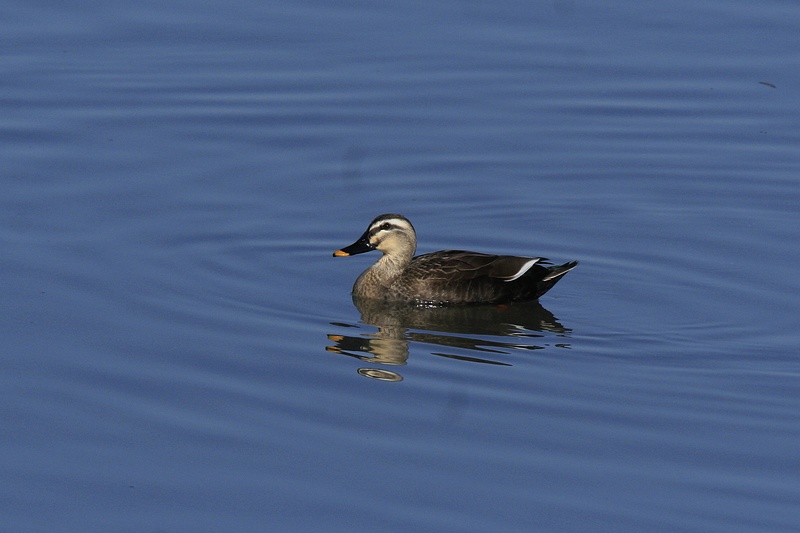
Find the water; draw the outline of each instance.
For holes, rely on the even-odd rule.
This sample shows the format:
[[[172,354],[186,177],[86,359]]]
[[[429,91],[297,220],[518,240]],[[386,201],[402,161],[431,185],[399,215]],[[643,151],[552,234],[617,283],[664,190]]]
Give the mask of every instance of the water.
[[[0,210],[2,321],[0,509],[4,531],[795,531],[800,523],[798,305],[798,145],[799,9],[791,2],[580,3],[460,2],[398,4],[287,2],[8,5],[4,7]],[[349,294],[353,280],[375,257],[331,258],[332,251],[351,242],[381,212],[403,212],[418,228],[420,253],[446,248],[539,255],[582,263],[538,303],[466,310],[373,309],[355,306]]]

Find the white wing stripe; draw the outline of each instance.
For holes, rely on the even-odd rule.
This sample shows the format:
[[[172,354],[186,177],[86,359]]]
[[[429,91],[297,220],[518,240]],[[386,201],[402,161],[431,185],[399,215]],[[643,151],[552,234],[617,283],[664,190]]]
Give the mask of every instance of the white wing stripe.
[[[540,258],[535,258],[530,260],[523,264],[519,271],[513,276],[504,280],[504,281],[509,282],[513,281],[519,278],[525,274],[532,266],[540,260]]]

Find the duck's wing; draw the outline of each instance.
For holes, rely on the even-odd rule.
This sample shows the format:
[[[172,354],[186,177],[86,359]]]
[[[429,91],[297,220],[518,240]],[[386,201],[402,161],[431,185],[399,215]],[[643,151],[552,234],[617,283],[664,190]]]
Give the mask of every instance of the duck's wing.
[[[448,250],[415,257],[405,270],[395,289],[400,294],[407,299],[442,304],[481,303],[499,303],[535,299],[544,294],[569,271],[576,266],[576,261],[552,267],[546,259],[534,257],[502,256],[455,250]]]
[[[536,257],[503,256],[458,250],[445,250],[415,257],[409,267],[419,273],[425,273],[427,279],[456,280],[472,280],[478,278],[489,278],[508,282],[516,280],[528,273],[534,265],[543,265],[550,264],[546,258]]]

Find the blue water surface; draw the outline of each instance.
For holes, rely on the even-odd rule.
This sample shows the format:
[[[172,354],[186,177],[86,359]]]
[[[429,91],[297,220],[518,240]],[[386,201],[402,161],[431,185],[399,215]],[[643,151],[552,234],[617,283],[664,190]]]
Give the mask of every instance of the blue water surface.
[[[0,197],[0,366],[0,514],[4,530],[17,532],[266,531],[556,531],[787,532],[800,528],[800,372],[796,265],[800,262],[800,106],[800,7],[789,1],[553,2],[189,2],[4,3]],[[403,212],[417,227],[420,253],[449,248],[582,261],[539,303],[455,310],[363,308],[350,301],[351,283],[377,257],[332,258],[331,252],[357,239],[374,215]]]

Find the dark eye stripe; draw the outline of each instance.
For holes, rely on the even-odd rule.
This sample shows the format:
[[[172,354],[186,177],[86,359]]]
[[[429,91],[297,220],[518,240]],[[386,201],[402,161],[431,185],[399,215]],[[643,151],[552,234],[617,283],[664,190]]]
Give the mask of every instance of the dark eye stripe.
[[[399,229],[399,227],[393,224],[386,222],[384,222],[379,225],[372,228],[371,233],[375,234],[381,231],[388,231],[392,230]]]
[[[370,228],[370,235],[375,235],[382,231],[388,231],[397,230],[402,231],[405,229],[409,229],[406,222],[404,223],[398,219],[384,219],[373,224]]]

